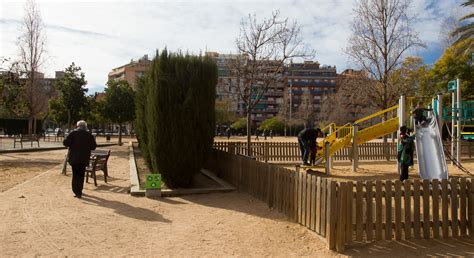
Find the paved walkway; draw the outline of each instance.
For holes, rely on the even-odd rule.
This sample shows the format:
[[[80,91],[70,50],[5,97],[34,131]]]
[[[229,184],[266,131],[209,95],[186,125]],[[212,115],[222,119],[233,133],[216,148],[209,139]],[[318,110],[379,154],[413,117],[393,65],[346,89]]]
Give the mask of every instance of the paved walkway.
[[[132,197],[128,194],[129,178],[128,147],[113,146],[109,165],[110,181],[106,185],[100,177],[98,188],[91,183],[86,184],[83,199],[75,199],[70,189],[71,179],[70,170],[66,176],[60,175],[60,165],[26,182],[0,194],[0,254],[5,256],[16,255],[56,255],[115,256],[119,255],[154,256],[170,255],[177,256],[296,256],[333,255],[315,235],[304,228],[288,221],[281,215],[268,209],[265,204],[245,194],[237,193],[198,195],[156,200]],[[51,156],[61,156],[63,151],[51,152]]]

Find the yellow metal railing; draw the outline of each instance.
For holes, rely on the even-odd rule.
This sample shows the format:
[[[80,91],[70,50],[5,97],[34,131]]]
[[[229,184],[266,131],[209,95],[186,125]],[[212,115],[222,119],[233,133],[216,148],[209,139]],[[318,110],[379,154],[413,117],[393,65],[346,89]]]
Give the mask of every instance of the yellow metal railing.
[[[331,123],[329,124],[320,130],[324,133],[329,131],[334,132],[337,127],[335,123]],[[331,129],[333,130],[330,130]]]
[[[354,124],[358,124],[369,120],[373,118],[375,118],[384,115],[386,113],[388,113],[397,109],[399,105],[398,104],[389,108],[375,113],[366,117],[360,119],[354,122]]]
[[[317,159],[323,156],[324,156],[324,152],[325,144],[329,142],[330,150],[330,155],[332,155],[347,144],[351,140],[352,134],[352,127],[350,123],[348,123],[343,126],[337,127],[335,127],[335,130],[330,134],[326,136],[323,140],[318,143],[319,149],[317,152]]]
[[[333,122],[322,129],[323,132],[329,131],[332,127],[333,130],[323,140],[318,143],[319,148],[317,152],[317,160],[324,156],[324,149],[327,143],[329,143],[329,155],[334,155],[339,150],[348,145],[352,142],[352,136],[353,124],[349,123],[342,126],[336,126]],[[357,132],[357,143],[360,144],[393,132],[398,129],[398,121],[397,114],[393,114],[387,121],[381,122],[361,130]],[[379,117],[390,112],[396,112],[399,105],[395,105],[387,109],[377,112],[354,122],[354,125]]]

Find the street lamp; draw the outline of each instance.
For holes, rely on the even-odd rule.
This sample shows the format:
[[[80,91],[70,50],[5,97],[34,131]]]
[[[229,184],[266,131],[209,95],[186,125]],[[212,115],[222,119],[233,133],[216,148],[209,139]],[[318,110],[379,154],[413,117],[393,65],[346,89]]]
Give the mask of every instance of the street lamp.
[[[292,69],[291,71],[292,65],[292,61],[290,61],[290,68],[289,70],[290,74],[289,81],[290,87],[289,92],[290,100],[289,117],[289,127],[290,135],[292,135],[292,122],[291,124],[292,116],[292,78],[290,78],[292,75]]]

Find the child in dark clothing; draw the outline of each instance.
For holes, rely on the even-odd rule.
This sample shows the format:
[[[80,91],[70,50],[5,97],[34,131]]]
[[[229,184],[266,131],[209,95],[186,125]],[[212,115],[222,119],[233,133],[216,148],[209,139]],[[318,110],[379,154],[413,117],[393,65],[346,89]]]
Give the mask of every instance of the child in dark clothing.
[[[423,108],[421,102],[419,102],[416,107],[413,111],[415,122],[418,125],[424,125],[425,122],[426,124],[426,117],[424,114],[425,111],[432,111],[432,109]]]
[[[409,166],[413,166],[414,144],[414,135],[410,135],[411,130],[405,126],[401,126],[400,129],[400,143],[398,147],[397,159],[399,163],[401,172],[400,177],[400,181],[404,182],[403,181],[408,178],[408,172]]]

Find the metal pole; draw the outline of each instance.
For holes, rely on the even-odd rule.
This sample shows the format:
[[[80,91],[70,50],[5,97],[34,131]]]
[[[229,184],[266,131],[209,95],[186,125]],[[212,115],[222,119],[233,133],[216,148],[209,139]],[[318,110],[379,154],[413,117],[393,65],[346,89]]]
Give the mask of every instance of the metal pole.
[[[327,175],[330,175],[331,162],[330,153],[330,149],[329,151],[330,146],[329,142],[325,142],[324,145],[325,149],[324,150],[325,159],[326,163],[325,167],[325,171]]]
[[[457,128],[456,145],[457,143],[456,150],[456,158],[458,162],[459,165],[461,161],[461,122],[462,108],[461,99],[462,101],[461,94],[461,83],[459,77],[456,84],[457,88]]]
[[[438,117],[437,115],[438,120],[438,124],[441,136],[442,136],[442,130],[444,121],[443,120],[443,113],[442,115],[443,109],[442,96],[443,95],[439,94],[437,96],[438,101],[437,104]]]
[[[399,106],[398,110],[399,114],[399,127],[406,125],[406,99],[405,95],[401,95],[399,101]],[[398,129],[399,133],[400,135],[400,131]]]
[[[434,112],[436,108],[435,106],[436,100],[436,98],[432,98],[431,107],[430,107],[433,111],[433,117],[435,113],[436,112]]]
[[[452,95],[452,108],[451,117],[452,115],[451,122],[451,155],[454,155],[455,146],[454,141],[455,143],[455,120],[456,112],[455,114],[456,102],[456,93],[453,92]],[[453,160],[451,164],[453,165],[455,164]]]
[[[358,156],[357,137],[358,126],[353,124],[352,128],[352,155],[353,153],[352,162],[352,171],[355,172],[357,171],[358,165]]]
[[[397,140],[397,144],[400,144],[400,140],[399,135],[401,134],[400,129],[401,126],[406,125],[406,97],[405,95],[401,95],[399,101],[398,113],[399,117],[399,124]],[[400,175],[400,167],[397,159],[397,170]]]
[[[329,163],[330,161],[330,168],[333,169],[333,156],[330,156]],[[332,126],[330,126],[329,131],[329,135],[333,133],[334,131]],[[329,150],[329,154],[330,152],[330,147],[328,148]]]
[[[289,116],[289,127],[290,135],[292,135],[292,126],[291,122],[292,118],[292,80],[290,77],[290,93],[289,91],[290,99]]]

